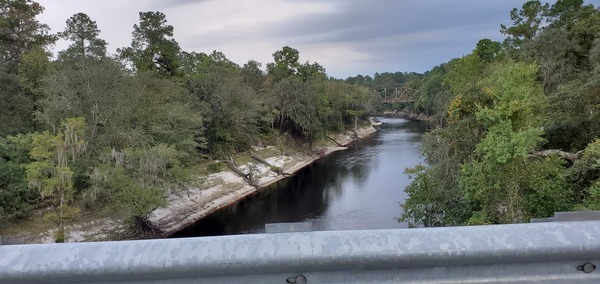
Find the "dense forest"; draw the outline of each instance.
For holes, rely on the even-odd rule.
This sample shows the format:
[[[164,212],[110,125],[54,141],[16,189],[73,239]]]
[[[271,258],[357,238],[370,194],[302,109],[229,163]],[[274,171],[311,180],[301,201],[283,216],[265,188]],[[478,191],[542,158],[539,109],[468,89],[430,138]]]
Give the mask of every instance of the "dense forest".
[[[180,190],[189,178],[195,165],[247,150],[253,145],[271,145],[284,136],[309,147],[325,133],[340,131],[355,125],[357,119],[364,120],[373,111],[377,98],[365,87],[327,78],[324,67],[317,63],[300,63],[298,50],[286,46],[273,53],[273,62],[266,65],[266,72],[262,71],[260,62],[250,61],[241,66],[229,60],[223,53],[216,51],[209,54],[183,51],[173,36],[174,30],[162,12],[139,12],[139,22],[133,26],[131,46],[116,49],[116,54],[107,54],[107,42],[101,38],[96,22],[83,12],[66,19],[65,31],[51,33],[47,25],[35,19],[45,9],[32,0],[0,0],[0,230],[30,217],[33,211],[44,211],[44,221],[56,224],[58,229],[56,241],[64,241],[64,223],[79,217],[83,210],[90,210],[129,222],[132,226],[141,226],[152,211],[165,204],[165,195],[170,191]],[[50,48],[59,38],[70,42],[69,48],[53,53]]]
[[[600,10],[579,0],[559,0],[552,4],[530,1],[510,12],[512,24],[500,26],[506,38],[502,43],[483,38],[470,54],[440,65],[423,74],[408,72],[384,73],[340,79],[328,78],[324,67],[315,62],[300,62],[299,51],[288,46],[273,52],[273,62],[264,65],[252,60],[240,67],[217,50],[209,54],[183,51],[174,37],[174,30],[162,12],[139,12],[139,22],[133,26],[131,44],[110,55],[96,23],[82,12],[66,19],[66,30],[52,34],[48,26],[35,19],[45,9],[32,0],[0,0],[0,231],[42,212],[45,221],[58,227],[56,241],[64,241],[64,224],[87,212],[126,221],[133,228],[143,227],[151,211],[165,204],[165,195],[180,190],[197,174],[196,166],[248,150],[252,145],[272,145],[289,138],[309,149],[326,134],[347,129],[383,109],[371,90],[401,86],[412,89],[415,102],[390,104],[386,107],[431,117],[431,129],[423,138],[424,164],[405,170],[414,180],[406,189],[408,196],[401,219],[415,226],[438,226],[527,222],[532,217],[549,217],[556,211],[590,209],[600,210]],[[69,41],[69,48],[55,52],[51,48],[58,39]]]
[[[600,210],[600,10],[592,5],[586,5],[580,0],[559,0],[551,5],[536,1],[526,2],[521,8],[510,11],[511,25],[501,25],[501,32],[507,37],[502,43],[484,39],[479,41],[472,53],[440,65],[407,83],[418,90],[416,103],[406,107],[415,112],[424,113],[432,117],[432,129],[425,135],[422,149],[426,163],[407,170],[414,180],[406,189],[409,197],[403,205],[404,212],[400,219],[414,226],[437,226],[528,222],[531,217],[550,217],[556,211],[589,209]]]

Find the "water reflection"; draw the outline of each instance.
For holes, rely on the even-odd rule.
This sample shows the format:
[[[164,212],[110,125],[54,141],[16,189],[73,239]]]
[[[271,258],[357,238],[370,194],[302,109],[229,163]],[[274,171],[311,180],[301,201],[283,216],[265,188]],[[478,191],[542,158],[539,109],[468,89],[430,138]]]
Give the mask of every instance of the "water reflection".
[[[353,149],[335,153],[302,170],[299,174],[220,211],[176,234],[172,237],[206,236],[264,232],[264,224],[284,222],[312,222],[314,230],[375,229],[407,227],[397,222],[395,218],[401,214],[401,209],[398,204],[406,198],[403,188],[410,182],[403,172],[405,168],[418,164],[421,160],[419,153],[422,133],[427,129],[424,123],[397,119],[381,118],[384,123],[375,135],[357,142]]]

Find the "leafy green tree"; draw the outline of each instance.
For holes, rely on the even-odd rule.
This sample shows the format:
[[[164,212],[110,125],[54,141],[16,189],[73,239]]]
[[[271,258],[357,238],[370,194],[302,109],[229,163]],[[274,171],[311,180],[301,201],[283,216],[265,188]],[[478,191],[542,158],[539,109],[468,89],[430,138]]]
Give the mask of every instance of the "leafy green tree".
[[[265,80],[265,76],[264,72],[260,68],[262,64],[254,60],[250,60],[245,64],[242,67],[240,71],[244,79],[244,82],[249,85],[257,92],[261,91]]]
[[[9,63],[2,59],[0,59],[0,101],[2,102],[0,105],[0,136],[14,134],[31,129],[31,120],[32,122],[31,112],[32,104],[31,97],[20,92],[19,83],[19,79],[16,74],[8,73]]]
[[[478,210],[469,223],[509,223],[526,221],[529,217],[541,217],[551,215],[553,211],[568,208],[569,192],[566,188],[564,180],[565,176],[561,161],[557,159],[548,159],[532,164],[528,162],[528,154],[543,142],[541,129],[544,98],[535,80],[538,66],[519,63],[508,63],[496,68],[485,83],[486,90],[493,97],[493,104],[477,111],[476,116],[488,131],[476,148],[474,159],[464,164],[461,172],[460,185],[469,200],[473,200]],[[541,183],[538,175],[542,175],[545,182]],[[529,183],[533,179],[539,183]],[[531,167],[536,168],[532,172]]]
[[[323,130],[321,116],[326,114],[322,112],[326,110],[328,102],[324,94],[324,86],[321,81],[305,82],[297,77],[288,77],[276,83],[273,87],[273,91],[277,99],[276,112],[278,113],[279,129],[283,131],[288,128],[294,133],[299,135],[308,139],[310,148],[312,148],[312,143],[316,136]]]
[[[203,101],[207,104],[207,109],[208,119],[206,125],[206,135],[209,151],[217,156],[221,156],[237,151],[243,151],[248,149],[260,138],[262,126],[268,122],[264,119],[265,109],[258,95],[253,88],[245,84],[242,77],[238,75],[228,76],[226,81],[221,84],[214,93],[207,94],[203,97]]]
[[[39,125],[34,118],[35,113],[39,111],[39,102],[44,96],[44,86],[43,82],[48,73],[50,68],[50,64],[47,53],[45,52],[43,48],[38,46],[30,49],[30,50],[21,55],[21,61],[19,65],[19,73],[18,77],[21,88],[20,89],[20,96],[23,100],[23,105],[17,107],[15,108],[22,109],[17,113],[24,125],[21,131],[29,130],[31,129],[35,130],[40,128]]]
[[[58,133],[62,121],[69,117],[84,117],[87,123],[86,140],[90,146],[88,154],[93,154],[104,146],[122,138],[109,138],[121,132],[117,130],[125,124],[127,113],[124,113],[126,107],[132,103],[127,97],[128,82],[132,79],[124,76],[123,68],[113,60],[107,58],[100,60],[96,60],[85,63],[85,68],[81,68],[83,59],[63,62],[55,66],[56,68],[43,79],[43,98],[38,101],[39,110],[35,112],[36,120],[44,125],[54,133]]]
[[[22,54],[33,47],[40,46],[45,46],[54,42],[56,37],[49,34],[49,25],[43,24],[36,20],[36,16],[40,15],[45,10],[39,3],[29,0],[2,0],[0,3],[0,52],[1,56],[8,64],[8,72],[13,73],[17,73],[17,68]]]
[[[165,197],[169,191],[176,190],[183,179],[181,175],[181,165],[178,158],[178,151],[175,147],[164,144],[148,147],[131,147],[120,151],[113,149],[105,151],[101,156],[102,162],[94,168],[91,174],[92,185],[89,190],[87,196],[93,199],[108,204],[106,209],[111,211],[111,216],[117,215],[127,221],[138,235],[153,229],[147,221],[151,213],[156,209],[166,204]]]
[[[509,37],[504,42],[511,48],[520,48],[525,43],[533,39],[545,24],[545,16],[549,8],[549,4],[543,4],[538,0],[532,0],[523,4],[521,9],[514,8],[510,13],[511,20],[513,21],[513,25],[509,27],[501,24],[501,32]]]
[[[10,223],[28,217],[32,209],[32,205],[36,204],[38,201],[36,194],[32,191],[28,189],[26,178],[26,165],[32,161],[29,158],[28,154],[31,149],[31,135],[18,135],[16,136],[0,137],[0,228]]]
[[[552,27],[558,27],[572,24],[583,5],[583,0],[558,0],[547,10],[546,14],[548,17]]]
[[[128,83],[125,94],[120,97],[123,112],[119,118],[120,124],[113,135],[114,147],[121,149],[131,146],[152,146],[160,144],[172,145],[177,149],[180,160],[187,164],[196,160],[197,151],[206,147],[203,126],[203,117],[200,104],[195,97],[191,96],[181,84],[177,81],[160,77],[154,72],[145,72],[134,77]]]
[[[502,47],[500,43],[493,41],[489,39],[483,39],[478,42],[474,53],[477,54],[482,61],[487,63],[492,62],[496,59],[502,55]]]
[[[267,63],[267,71],[269,75],[273,76],[274,80],[278,81],[284,78],[297,74],[300,66],[299,59],[299,52],[295,49],[288,46],[284,46],[281,50],[276,51],[273,55],[274,59],[274,63]]]
[[[306,81],[307,80],[325,80],[327,77],[326,73],[325,68],[318,63],[312,63],[312,64],[307,61],[306,63],[299,66],[297,72],[298,70],[298,75]]]
[[[179,55],[180,49],[179,45],[173,38],[173,26],[167,25],[166,16],[160,12],[139,12],[140,22],[134,25],[133,38],[131,46],[117,50],[121,58],[131,61],[138,72],[155,71],[162,75],[171,76],[176,76],[179,72]]]
[[[66,27],[64,31],[58,34],[59,36],[72,42],[70,46],[66,50],[59,53],[60,60],[66,60],[87,59],[89,58],[98,59],[106,57],[106,47],[107,43],[105,40],[98,38],[100,31],[97,26],[96,22],[91,20],[85,13],[77,13],[70,17],[66,22]]]
[[[48,61],[43,48],[47,45],[54,42],[55,37],[49,34],[48,26],[37,21],[35,17],[43,12],[44,8],[36,2],[28,0],[1,0],[0,5],[0,63],[2,86],[0,90],[0,135],[14,134],[33,130],[34,126],[32,115],[37,97],[31,88],[37,84],[37,75],[42,68],[38,68]],[[18,78],[14,77],[24,71],[28,73]],[[25,83],[24,88],[21,88],[21,83]],[[40,57],[44,59],[35,63]]]
[[[576,160],[574,164],[570,169],[570,179],[572,182],[572,186],[576,201],[581,203],[578,207],[579,209],[600,210],[600,139],[597,138],[586,146],[580,159]]]
[[[52,135],[47,131],[40,134],[34,134],[32,138],[32,149],[30,153],[31,159],[36,160],[26,166],[27,175],[27,179],[31,188],[39,189],[41,194],[42,198],[49,198],[54,207],[56,213],[47,215],[49,219],[54,219],[58,225],[58,229],[56,235],[56,242],[65,242],[64,227],[65,220],[71,217],[76,210],[68,205],[73,200],[73,170],[69,167],[69,162],[74,162],[77,158],[85,149],[86,144],[83,139],[83,133],[85,126],[85,120],[82,118],[69,118],[62,124],[63,132],[56,136]]]

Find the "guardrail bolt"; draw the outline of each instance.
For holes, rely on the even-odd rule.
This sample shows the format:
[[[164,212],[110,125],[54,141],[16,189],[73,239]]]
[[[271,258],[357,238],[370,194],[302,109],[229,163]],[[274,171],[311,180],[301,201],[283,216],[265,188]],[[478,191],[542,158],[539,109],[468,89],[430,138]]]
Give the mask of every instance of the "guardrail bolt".
[[[582,265],[579,265],[577,268],[578,271],[583,271],[585,273],[589,273],[593,272],[596,268],[596,266],[594,264],[590,263],[586,263]]]
[[[287,283],[303,284],[307,283],[307,278],[303,275],[299,275],[297,276],[288,278],[287,281]]]

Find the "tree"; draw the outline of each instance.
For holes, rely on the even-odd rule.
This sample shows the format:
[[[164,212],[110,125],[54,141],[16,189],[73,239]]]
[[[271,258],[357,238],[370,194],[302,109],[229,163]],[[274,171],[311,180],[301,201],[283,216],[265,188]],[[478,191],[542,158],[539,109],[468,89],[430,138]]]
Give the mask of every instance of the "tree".
[[[166,16],[160,12],[139,12],[140,22],[134,25],[133,39],[130,47],[117,50],[121,58],[131,61],[138,72],[150,71],[154,71],[166,76],[175,76],[179,74],[179,59],[178,57],[180,50],[179,44],[173,38],[173,26],[167,25]]]
[[[513,25],[509,27],[501,24],[501,32],[509,37],[504,41],[509,47],[518,49],[525,43],[533,39],[538,33],[544,25],[545,16],[549,8],[549,4],[543,4],[538,0],[534,0],[524,3],[521,9],[514,8],[510,13],[511,20],[513,21]]]
[[[573,190],[575,194],[575,200],[582,202],[579,209],[600,210],[600,138],[597,138],[586,146],[585,150],[581,158],[576,161],[570,171],[570,178],[573,182]]]
[[[306,63],[299,66],[297,71],[298,76],[300,76],[304,81],[313,80],[323,80],[323,81],[328,78],[327,77],[326,72],[324,67],[318,63],[312,63],[312,64],[307,61]]]
[[[9,63],[2,59],[0,59],[0,101],[2,102],[0,105],[0,136],[14,134],[31,129],[31,110],[28,108],[32,106],[31,98],[26,96],[20,92],[18,77],[14,74],[8,72],[9,67]]]
[[[576,17],[580,10],[583,5],[583,0],[557,0],[546,13],[548,17],[552,27],[559,27],[573,24]]]
[[[74,209],[68,205],[72,201],[73,195],[73,171],[69,166],[69,162],[75,162],[76,158],[85,150],[86,144],[83,139],[83,132],[85,125],[85,120],[82,118],[69,118],[64,121],[62,125],[64,131],[58,135],[52,135],[47,131],[40,134],[34,134],[32,141],[32,149],[30,153],[31,158],[35,161],[26,166],[27,175],[27,179],[31,188],[40,190],[42,198],[49,198],[56,212],[46,216],[56,221],[58,225],[58,229],[56,235],[56,242],[65,242],[64,222],[68,218],[73,216]]]
[[[104,146],[113,144],[114,140],[110,141],[109,137],[118,133],[117,129],[122,125],[124,119],[126,107],[132,103],[126,97],[126,91],[130,78],[125,77],[121,65],[109,58],[87,62],[84,69],[80,67],[83,60],[63,62],[52,72],[43,79],[43,87],[44,91],[43,98],[38,101],[38,109],[35,113],[36,120],[54,133],[58,133],[63,120],[69,117],[84,117],[87,123],[86,136],[87,142],[90,146],[90,154],[99,150]]]
[[[28,154],[31,149],[31,135],[19,135],[15,136],[0,137],[0,228],[10,222],[25,218],[29,216],[33,206],[38,201],[36,194],[27,188],[26,172],[25,167],[30,161]]]
[[[262,63],[253,60],[249,60],[241,69],[241,73],[244,78],[245,83],[249,85],[258,93],[261,89],[265,79],[265,74],[260,68]]]
[[[312,143],[317,134],[322,130],[322,126],[321,115],[326,114],[322,111],[327,107],[328,102],[324,94],[324,86],[322,81],[305,82],[297,77],[288,77],[276,83],[273,87],[274,96],[277,101],[275,108],[278,115],[279,129],[283,132],[288,127],[295,133],[303,137],[308,138],[310,148],[312,148]]]
[[[58,35],[66,40],[70,40],[72,43],[66,50],[59,53],[60,60],[68,60],[87,59],[89,58],[98,59],[106,57],[106,46],[107,44],[105,40],[98,38],[100,31],[97,26],[96,22],[91,20],[88,15],[81,13],[77,13],[70,17],[66,22],[66,29]]]
[[[46,24],[42,24],[34,18],[44,11],[44,8],[36,2],[29,0],[0,0],[0,51],[1,57],[8,63],[8,72],[15,73],[22,54],[31,48],[37,46],[45,46],[55,41],[55,36],[49,34],[49,28]]]
[[[541,144],[544,98],[539,86],[535,81],[538,66],[519,63],[507,63],[496,68],[484,83],[485,90],[493,99],[493,104],[479,109],[475,115],[487,130],[485,135],[477,145],[472,159],[463,164],[459,184],[466,197],[475,204],[475,211],[468,223],[474,224],[487,223],[512,223],[525,221],[532,217],[547,217],[555,211],[568,209],[570,196],[565,183],[565,172],[561,160],[555,157],[533,162],[528,161],[528,154]]]
[[[500,56],[502,51],[502,47],[500,43],[493,41],[489,39],[483,39],[478,42],[474,53],[477,54],[482,61],[488,63],[493,61]]]
[[[149,215],[156,209],[165,205],[165,195],[171,190],[175,190],[184,179],[178,175],[181,169],[176,148],[165,144],[159,144],[155,146],[129,147],[122,150],[108,149],[100,156],[101,163],[95,167],[90,175],[92,185],[88,192],[88,196],[95,200],[104,201],[111,212],[125,220],[131,227],[137,237],[149,230],[155,230],[148,222]]]
[[[54,42],[55,37],[48,33],[49,29],[47,25],[38,22],[35,17],[43,12],[44,8],[36,2],[28,0],[0,0],[0,65],[2,85],[0,89],[0,134],[15,134],[20,132],[31,131],[34,127],[32,112],[33,113],[38,93],[32,90],[39,84],[39,79],[48,63],[47,56],[44,49],[46,45]],[[23,76],[19,76],[21,72],[27,72]]]
[[[295,49],[288,46],[284,46],[281,50],[276,51],[273,55],[275,63],[268,63],[267,68],[268,74],[273,76],[275,81],[278,81],[282,79],[298,73],[298,68],[300,67],[299,58],[299,52]]]
[[[250,86],[244,83],[242,76],[238,75],[229,75],[226,79],[213,93],[208,93],[203,96],[203,100],[207,107],[206,136],[208,144],[208,149],[213,155],[222,156],[237,151],[243,151],[249,149],[257,140],[260,135],[261,126],[268,123],[264,118],[266,110],[261,100],[255,90]]]

